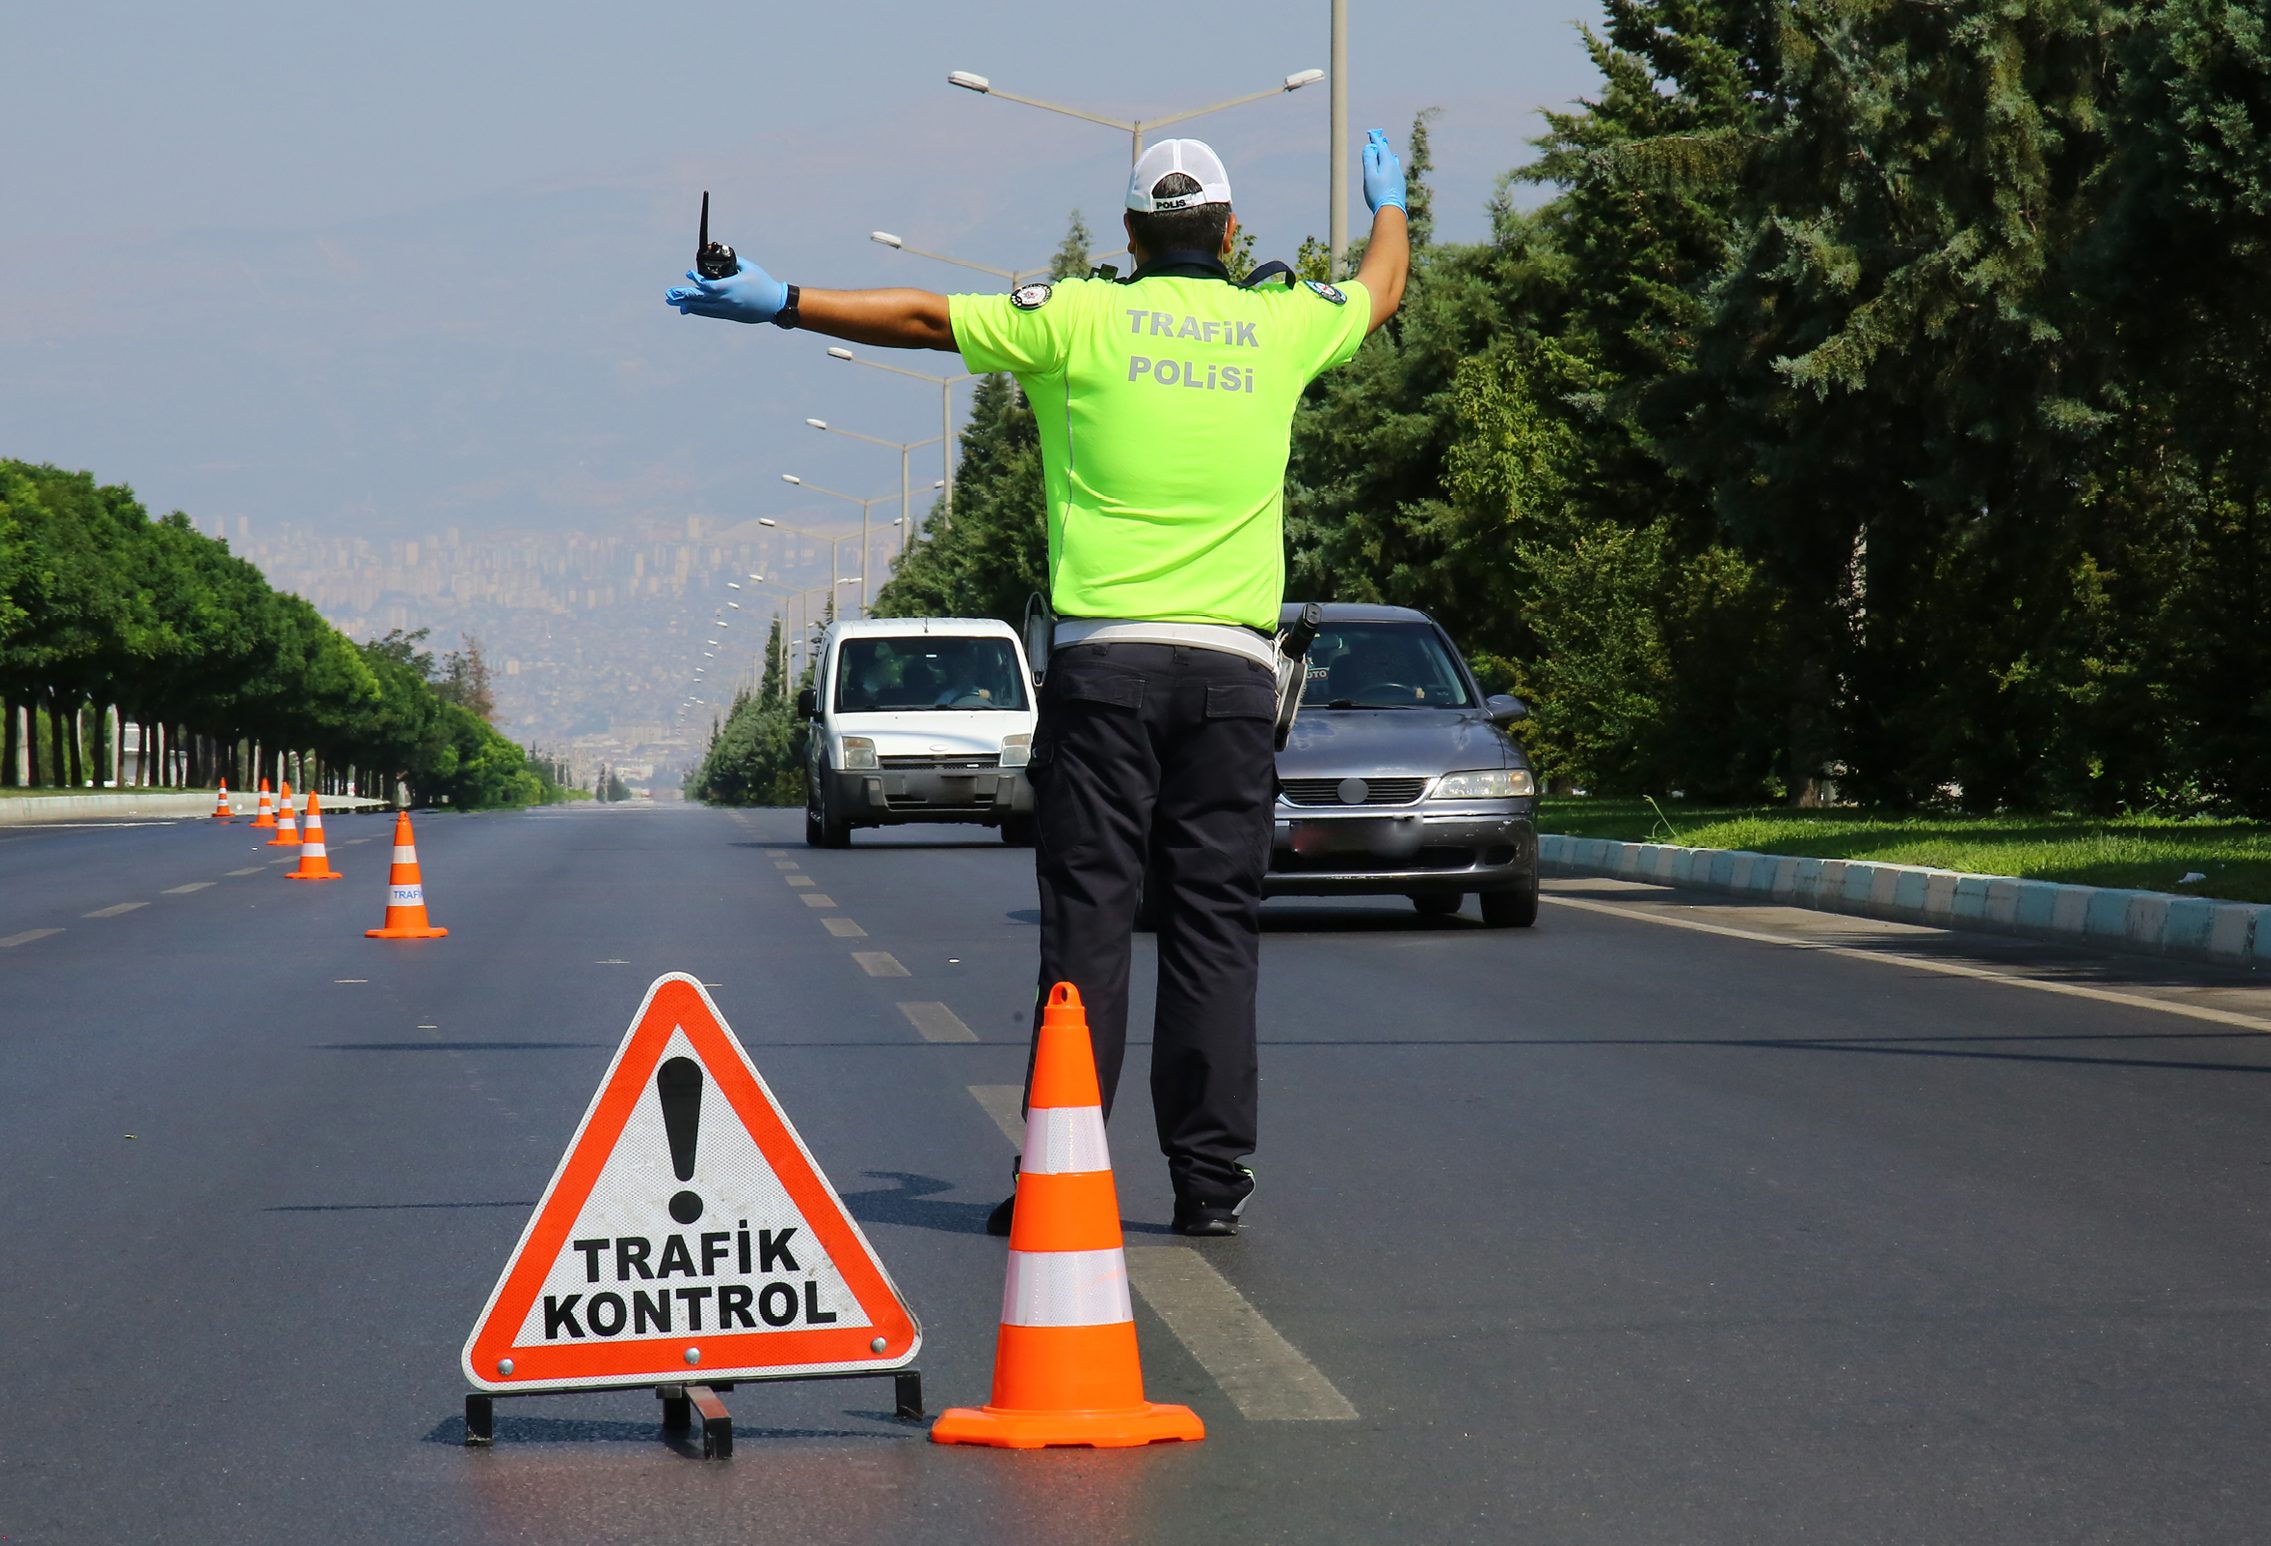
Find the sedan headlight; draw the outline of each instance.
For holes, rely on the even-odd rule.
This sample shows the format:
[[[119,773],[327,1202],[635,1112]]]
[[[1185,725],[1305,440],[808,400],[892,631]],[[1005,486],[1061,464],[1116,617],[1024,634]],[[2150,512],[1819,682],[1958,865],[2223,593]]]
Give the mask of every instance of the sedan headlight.
[[[1027,766],[1029,761],[1032,737],[1030,733],[1004,735],[1000,751],[1000,766],[1004,768],[1021,768]]]
[[[861,770],[876,769],[879,765],[874,742],[871,738],[847,735],[841,739],[842,765],[846,770]]]
[[[1432,797],[1440,799],[1477,799],[1527,797],[1535,794],[1534,781],[1529,770],[1520,767],[1456,772],[1441,776],[1435,787]]]

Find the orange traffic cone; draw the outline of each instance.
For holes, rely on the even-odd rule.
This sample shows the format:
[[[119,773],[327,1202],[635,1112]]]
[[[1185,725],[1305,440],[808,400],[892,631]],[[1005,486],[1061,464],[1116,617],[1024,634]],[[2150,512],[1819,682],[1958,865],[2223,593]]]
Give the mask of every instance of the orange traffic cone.
[[[233,819],[233,812],[225,778],[219,781],[216,809],[213,813],[213,818],[227,823]]]
[[[308,797],[306,811],[306,831],[300,849],[298,868],[286,873],[285,879],[324,880],[342,878],[341,874],[329,866],[318,796],[312,789]]]
[[[281,801],[276,834],[265,846],[281,846],[298,847],[301,841],[294,812],[291,786],[288,780],[282,783]]]
[[[1173,1439],[1202,1440],[1204,1426],[1190,1408],[1145,1400],[1116,1198],[1090,1036],[1078,991],[1070,983],[1058,983],[1047,999],[1033,1067],[1025,1142],[1018,1177],[992,1396],[984,1408],[954,1408],[941,1413],[930,1434],[933,1441],[1024,1449],[1051,1446],[1129,1447]]]
[[[366,937],[386,939],[416,939],[446,937],[448,930],[430,925],[423,896],[422,883],[409,817],[406,812],[398,812],[390,874],[388,903],[383,927],[366,931]]]
[[[256,815],[250,825],[254,828],[263,829],[272,829],[277,825],[269,781],[263,777],[260,782]]]

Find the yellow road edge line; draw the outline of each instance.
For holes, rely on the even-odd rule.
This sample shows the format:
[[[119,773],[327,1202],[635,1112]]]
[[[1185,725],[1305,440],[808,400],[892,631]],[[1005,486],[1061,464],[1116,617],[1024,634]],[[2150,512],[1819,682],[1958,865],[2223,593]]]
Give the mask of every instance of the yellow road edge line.
[[[2216,1008],[2157,999],[2143,995],[2009,974],[2008,970],[1937,960],[1889,950],[1871,950],[1784,936],[1698,920],[1669,917],[1651,911],[1592,900],[1557,896],[1547,893],[1541,899],[1550,904],[1748,941],[1797,948],[1849,959],[1878,962],[1948,976],[1964,978],[2163,1013],[2271,1034],[2271,1020]]]

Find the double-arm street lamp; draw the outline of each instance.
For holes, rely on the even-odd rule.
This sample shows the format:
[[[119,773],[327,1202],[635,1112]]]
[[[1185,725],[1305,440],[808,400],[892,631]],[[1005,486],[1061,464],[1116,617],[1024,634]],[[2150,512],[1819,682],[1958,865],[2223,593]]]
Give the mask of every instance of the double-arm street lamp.
[[[810,483],[796,475],[785,473],[780,475],[784,482],[814,492],[861,505],[860,558],[858,581],[860,588],[860,614],[867,615],[869,600],[868,568],[870,516],[873,505],[894,497],[889,494],[866,498]],[[904,504],[905,496],[904,487],[900,496]],[[832,548],[832,580],[834,576],[833,553]],[[759,524],[773,524],[762,520]],[[840,541],[850,539],[822,539]]]
[[[896,450],[900,453],[901,467],[902,537],[901,550],[903,554],[911,524],[909,457],[912,450],[943,441],[943,437],[932,437],[912,442],[898,442],[845,429],[815,417],[808,417],[804,422],[809,426],[822,431]],[[867,600],[863,586],[863,612]],[[863,531],[863,577],[865,559]]]
[[[1155,130],[1284,93],[1289,93],[1326,78],[1324,70],[1312,68],[1284,76],[1278,85],[1208,105],[1147,120],[1120,119],[1010,92],[993,85],[987,77],[966,71],[951,71],[947,78],[950,85],[1126,132],[1131,137],[1131,167],[1141,159],[1146,132]]]
[[[951,515],[953,479],[952,389],[956,385],[977,379],[976,373],[941,375],[924,372],[854,354],[852,350],[841,346],[829,346],[826,351],[831,358],[927,382],[940,387],[942,395],[942,434],[939,438],[942,446],[944,503],[945,514]]]

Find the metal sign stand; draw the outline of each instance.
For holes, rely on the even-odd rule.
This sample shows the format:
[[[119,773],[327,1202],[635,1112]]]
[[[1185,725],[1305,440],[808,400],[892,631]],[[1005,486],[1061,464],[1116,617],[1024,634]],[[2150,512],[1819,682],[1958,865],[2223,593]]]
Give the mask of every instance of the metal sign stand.
[[[657,1384],[653,1392],[663,1404],[660,1436],[666,1440],[691,1431],[697,1413],[700,1418],[703,1459],[729,1459],[733,1452],[733,1421],[719,1395],[735,1388],[736,1381],[717,1381],[704,1384]],[[821,1374],[792,1375],[746,1381],[750,1383],[773,1383],[791,1380],[840,1380],[890,1377],[894,1381],[895,1418],[919,1422],[925,1417],[921,1371],[911,1368]],[[466,1446],[479,1447],[494,1444],[494,1402],[501,1397],[582,1394],[637,1388],[633,1386],[599,1385],[523,1392],[469,1392],[465,1398]]]

